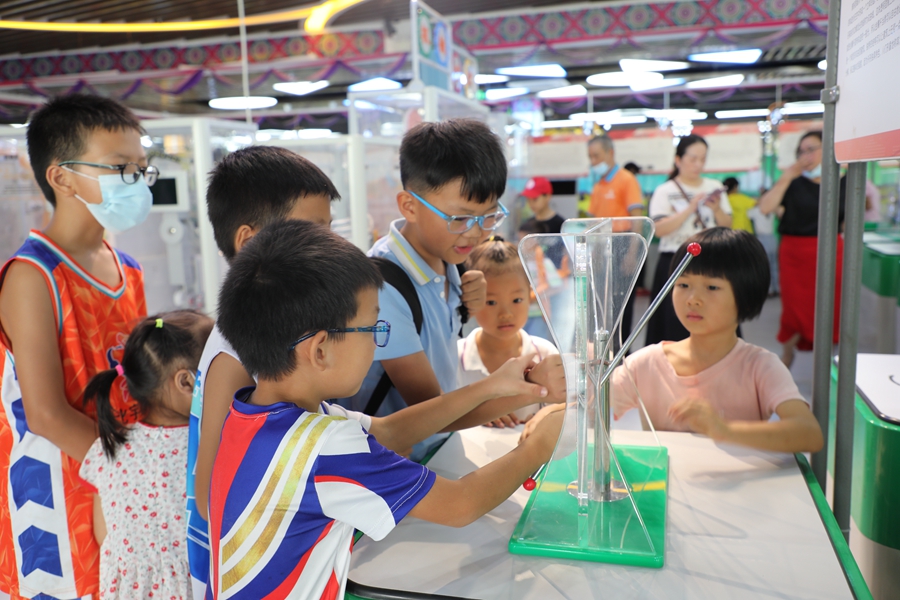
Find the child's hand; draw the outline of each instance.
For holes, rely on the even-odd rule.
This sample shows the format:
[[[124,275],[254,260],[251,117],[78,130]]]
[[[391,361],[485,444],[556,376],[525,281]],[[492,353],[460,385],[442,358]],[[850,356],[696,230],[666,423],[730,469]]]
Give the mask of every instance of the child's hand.
[[[471,315],[485,307],[486,299],[486,282],[483,272],[476,270],[468,270],[461,275],[461,288],[462,290],[461,301],[468,310]]]
[[[697,398],[688,398],[670,406],[668,414],[677,424],[686,424],[692,431],[706,435],[710,438],[720,440],[725,438],[727,433],[727,423],[719,416],[708,402]]]
[[[526,422],[524,429],[519,439],[520,444],[533,434],[543,420],[549,415],[556,412],[563,412],[566,406],[567,405],[561,403],[547,406],[541,409]]]
[[[536,353],[528,353],[522,357],[510,359],[503,365],[483,381],[489,398],[521,395],[545,399],[548,395],[548,390],[544,386],[526,381],[525,376],[527,370],[531,368]]]
[[[487,427],[506,428],[511,428],[523,423],[514,413],[510,413],[495,420],[484,424]]]
[[[526,381],[538,384],[544,386],[548,389],[547,401],[552,402],[565,402],[567,395],[566,381],[562,358],[558,353],[547,357],[535,366],[526,376]]]

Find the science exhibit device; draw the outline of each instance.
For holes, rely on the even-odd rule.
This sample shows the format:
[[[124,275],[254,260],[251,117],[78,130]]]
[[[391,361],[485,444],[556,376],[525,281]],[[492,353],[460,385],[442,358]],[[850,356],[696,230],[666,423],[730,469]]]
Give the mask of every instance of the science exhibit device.
[[[568,391],[565,419],[553,456],[534,479],[534,489],[510,540],[508,549],[513,553],[660,568],[664,562],[668,469],[668,452],[657,440],[654,446],[613,446],[610,440],[611,376],[642,329],[693,257],[700,253],[699,244],[692,244],[657,299],[653,301],[627,340],[621,341],[620,324],[623,311],[635,285],[654,233],[653,221],[644,217],[605,219],[574,219],[566,221],[560,234],[530,234],[520,241],[519,252],[536,298],[563,359]],[[643,422],[653,430],[632,376],[625,369],[617,379],[641,404]]]

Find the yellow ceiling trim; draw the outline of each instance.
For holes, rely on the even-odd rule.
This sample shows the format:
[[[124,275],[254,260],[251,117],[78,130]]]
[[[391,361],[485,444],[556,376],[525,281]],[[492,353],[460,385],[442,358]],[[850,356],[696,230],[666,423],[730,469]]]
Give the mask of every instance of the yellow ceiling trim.
[[[87,33],[146,33],[177,32],[233,28],[239,27],[242,23],[239,18],[205,20],[135,23],[77,23],[0,20],[0,29],[10,29],[34,31]],[[245,17],[244,24],[248,26],[265,25],[307,19],[304,28],[311,33],[321,33],[333,15],[365,0],[326,0],[317,5],[293,10]],[[308,23],[311,18],[313,23]]]

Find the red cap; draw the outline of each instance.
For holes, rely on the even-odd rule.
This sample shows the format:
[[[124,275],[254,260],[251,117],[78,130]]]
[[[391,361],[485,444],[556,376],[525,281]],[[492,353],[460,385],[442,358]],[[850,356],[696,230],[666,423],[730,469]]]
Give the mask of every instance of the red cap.
[[[552,185],[548,179],[541,177],[536,177],[529,180],[521,194],[527,198],[536,198],[539,196],[546,194],[552,194]]]

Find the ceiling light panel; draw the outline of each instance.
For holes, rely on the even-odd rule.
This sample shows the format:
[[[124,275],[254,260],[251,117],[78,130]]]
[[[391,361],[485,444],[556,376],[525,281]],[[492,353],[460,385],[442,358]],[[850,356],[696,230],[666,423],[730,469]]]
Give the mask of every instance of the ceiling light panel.
[[[348,91],[353,92],[358,92],[379,91],[399,89],[403,87],[400,82],[382,77],[378,77],[356,83],[348,86]]]
[[[688,56],[688,60],[695,62],[708,62],[721,63],[744,64],[753,64],[762,56],[762,49],[747,49],[745,50],[740,50],[713,52],[692,54]]]
[[[211,99],[208,103],[211,108],[222,110],[239,110],[268,108],[277,105],[277,99],[273,97],[261,96],[237,96],[233,97],[224,97]]]
[[[537,97],[545,99],[560,98],[569,98],[585,96],[587,92],[586,88],[582,85],[571,85],[567,86],[561,87],[541,91],[537,93]]]
[[[528,88],[501,88],[489,89],[485,91],[485,99],[488,101],[496,101],[519,96],[529,93]]]
[[[485,85],[494,84],[505,83],[509,81],[510,77],[505,75],[487,74],[476,74],[474,80],[477,85]]]
[[[649,60],[639,59],[623,59],[619,61],[620,68],[624,72],[660,72],[682,70],[690,67],[689,63],[685,62],[677,61]]]
[[[647,85],[656,82],[662,82],[664,77],[661,73],[653,72],[610,72],[597,74],[589,76],[586,80],[588,84],[600,87],[628,87],[632,85]]]
[[[669,78],[667,79],[644,82],[637,82],[629,85],[630,89],[635,92],[666,88],[685,84],[685,78]]]
[[[725,76],[688,81],[685,86],[690,89],[697,89],[720,88],[735,87],[741,84],[745,77],[743,74],[737,74]]]
[[[330,85],[328,80],[322,80],[318,81],[310,81],[282,82],[276,83],[272,86],[276,91],[299,96],[306,95],[315,91],[326,88]]]
[[[770,111],[766,108],[761,109],[752,109],[726,110],[716,111],[714,116],[718,119],[754,118],[761,118],[768,117]]]
[[[510,67],[500,68],[495,70],[496,74],[501,75],[524,77],[552,77],[563,78],[567,76],[566,70],[560,64],[544,64],[542,65],[537,65]]]

